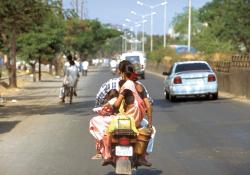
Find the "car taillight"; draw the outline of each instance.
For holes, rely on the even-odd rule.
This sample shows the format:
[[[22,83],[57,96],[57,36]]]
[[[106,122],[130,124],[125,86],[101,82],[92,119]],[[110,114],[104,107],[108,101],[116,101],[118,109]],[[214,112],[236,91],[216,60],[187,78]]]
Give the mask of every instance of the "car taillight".
[[[173,84],[182,84],[182,80],[180,76],[177,76],[175,77],[173,82],[175,83]]]
[[[211,74],[209,75],[208,76],[208,82],[212,82],[216,81],[216,79],[215,75]]]
[[[129,145],[129,143],[130,143],[128,138],[124,137],[120,138],[119,137],[118,143],[121,145]]]

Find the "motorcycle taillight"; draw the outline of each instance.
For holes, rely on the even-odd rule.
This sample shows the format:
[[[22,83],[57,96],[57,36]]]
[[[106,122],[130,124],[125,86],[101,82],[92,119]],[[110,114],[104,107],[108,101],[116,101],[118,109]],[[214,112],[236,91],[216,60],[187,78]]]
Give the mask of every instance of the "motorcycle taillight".
[[[129,143],[130,143],[128,138],[124,137],[120,138],[119,137],[118,143],[121,145],[129,145]]]

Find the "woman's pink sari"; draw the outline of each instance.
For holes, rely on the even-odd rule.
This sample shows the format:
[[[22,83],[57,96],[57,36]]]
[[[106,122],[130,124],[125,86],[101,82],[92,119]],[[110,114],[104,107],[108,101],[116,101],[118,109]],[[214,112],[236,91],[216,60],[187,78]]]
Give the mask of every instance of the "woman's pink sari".
[[[145,105],[143,101],[140,97],[136,89],[135,84],[133,81],[129,80],[127,80],[121,88],[120,92],[121,92],[125,89],[128,89],[132,91],[135,98],[134,106],[133,110],[130,110],[126,112],[126,115],[129,115],[134,117],[135,121],[137,127],[139,127],[141,122],[143,119],[145,115]]]
[[[98,116],[94,117],[90,120],[89,129],[89,130],[91,134],[96,140],[96,148],[98,152],[102,153],[106,152],[104,150],[103,143],[102,143],[105,133],[106,129],[110,123],[112,119],[113,119],[117,116],[113,116],[114,115],[110,116]]]

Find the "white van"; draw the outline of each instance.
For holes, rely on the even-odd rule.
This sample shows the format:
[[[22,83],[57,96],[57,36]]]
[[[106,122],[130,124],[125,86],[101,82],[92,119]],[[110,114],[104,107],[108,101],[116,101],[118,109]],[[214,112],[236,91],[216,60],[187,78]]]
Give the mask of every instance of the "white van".
[[[122,54],[120,59],[123,60],[127,60],[129,61],[134,65],[136,73],[143,79],[145,79],[145,75],[146,61],[145,54],[142,52],[137,51],[133,51],[131,52],[127,52]]]

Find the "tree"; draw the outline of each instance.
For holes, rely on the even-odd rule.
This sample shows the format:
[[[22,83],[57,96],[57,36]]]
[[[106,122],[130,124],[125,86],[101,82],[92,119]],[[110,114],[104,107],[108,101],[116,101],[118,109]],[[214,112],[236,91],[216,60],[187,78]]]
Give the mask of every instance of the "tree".
[[[179,42],[179,44],[185,44],[187,43],[188,35],[188,12],[189,14],[188,8],[185,8],[183,13],[181,13],[175,16],[172,23],[175,33],[177,33],[177,38],[176,38]],[[192,8],[192,28],[192,34],[191,32],[192,37],[200,32],[202,27],[202,23],[199,20],[198,16],[199,14],[197,9]]]
[[[176,51],[173,49],[169,47],[163,48],[165,47],[160,47],[162,48],[157,49],[152,52],[148,53],[148,58],[157,62],[158,64],[161,63],[162,59],[166,56],[168,56],[176,58],[177,56]]]
[[[192,42],[193,42],[193,46],[201,52],[205,53],[206,54],[210,54],[222,52],[225,53],[232,52],[233,48],[232,43],[229,41],[223,41],[218,38],[209,28],[204,27],[201,32],[194,36]]]
[[[207,3],[204,7],[200,9],[200,20],[207,23],[210,32],[213,33],[216,38],[223,42],[229,42],[235,46],[236,50],[250,53],[250,0],[236,0],[232,1],[224,0],[214,0],[211,2]]]
[[[111,38],[112,39],[107,39],[107,41],[103,44],[101,48],[101,49],[96,53],[101,55],[101,57],[111,57],[117,54],[122,52],[122,39],[119,35],[119,37]],[[96,54],[92,55],[95,56],[96,56]]]
[[[66,49],[68,50],[72,50],[79,53],[81,58],[86,58],[90,55],[93,55],[97,53],[106,42],[107,40],[108,39],[116,37],[120,35],[120,34],[121,33],[116,30],[109,27],[106,27],[96,20],[82,20],[75,18],[71,18],[73,19],[68,19],[66,22],[66,32],[65,41]]]
[[[56,55],[62,51],[63,45],[64,27],[64,23],[62,17],[62,16],[56,14],[54,10],[50,10],[44,18],[43,22],[44,23],[40,26],[35,27],[33,31],[24,33],[19,36],[18,39],[18,55],[24,60],[32,66],[33,79],[35,82],[35,66],[37,62],[41,63],[42,60],[48,62],[52,65],[53,62],[56,68],[58,64],[57,65]],[[39,70],[39,80],[41,80],[41,73]]]
[[[228,52],[232,51],[232,45],[230,40],[221,40],[216,34],[216,32],[222,33],[221,32],[222,29],[220,29],[216,26],[220,26],[223,22],[223,18],[217,22],[219,23],[213,25],[213,27],[209,27],[207,21],[205,20],[201,20],[203,19],[202,15],[203,11],[201,8],[200,10],[192,9],[192,42],[191,42],[193,47],[206,54],[210,54],[216,52]],[[175,32],[179,35],[171,42],[174,44],[182,44],[187,43],[188,23],[188,9],[187,9],[182,13],[180,14],[175,17],[172,23],[174,26],[174,28]],[[213,14],[220,16],[220,12],[216,13],[218,14]]]
[[[9,51],[8,55],[9,57],[7,66],[9,71],[9,87],[17,87],[16,76],[16,39],[22,32],[30,30],[34,25],[38,25],[40,23],[41,19],[46,12],[46,8],[41,0],[24,0],[26,1],[14,0],[9,1],[4,0],[0,0],[0,22],[1,20],[0,27],[0,31],[2,39],[4,43],[5,49]]]

